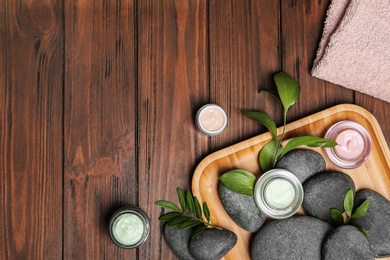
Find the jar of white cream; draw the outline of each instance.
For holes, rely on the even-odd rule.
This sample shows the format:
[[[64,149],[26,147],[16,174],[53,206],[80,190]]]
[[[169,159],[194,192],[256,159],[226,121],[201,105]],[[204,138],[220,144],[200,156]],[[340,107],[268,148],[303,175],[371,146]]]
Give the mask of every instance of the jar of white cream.
[[[134,248],[138,247],[144,243],[147,239],[149,235],[150,231],[150,226],[149,219],[143,211],[137,207],[130,206],[126,206],[117,210],[112,216],[110,220],[109,226],[109,230],[111,238],[115,244],[123,248]]]
[[[282,169],[273,169],[266,172],[257,180],[254,191],[254,198],[256,203],[260,210],[270,217],[276,219],[283,219],[291,216],[297,212],[302,203],[304,194],[302,185],[296,176],[288,170]]]

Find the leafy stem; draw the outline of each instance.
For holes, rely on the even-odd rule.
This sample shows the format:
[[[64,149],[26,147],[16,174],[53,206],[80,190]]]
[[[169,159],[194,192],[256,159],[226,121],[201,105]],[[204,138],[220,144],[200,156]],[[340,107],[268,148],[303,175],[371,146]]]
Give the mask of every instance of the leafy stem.
[[[282,143],[284,139],[285,135],[287,120],[287,115],[290,108],[295,104],[299,97],[301,88],[298,82],[293,78],[283,72],[280,72],[274,75],[274,79],[277,89],[279,99],[283,106],[283,126],[280,138],[278,138],[277,133],[276,124],[268,115],[262,112],[248,111],[242,111],[243,114],[253,120],[258,122],[266,127],[272,134],[272,140],[264,146],[259,155],[259,161],[262,171],[265,172],[275,167],[277,161],[289,151],[297,146],[304,145],[311,147],[332,147],[338,144],[334,140],[330,140],[317,137],[314,138],[310,136],[304,137],[301,136],[297,142],[294,138],[286,145],[287,149],[282,147]],[[270,93],[266,91],[260,91],[260,93]],[[273,144],[269,143],[273,142]]]
[[[262,90],[258,93],[267,93],[279,99],[283,106],[283,126],[281,135],[278,137],[276,123],[270,116],[263,112],[257,111],[241,111],[245,116],[261,124],[267,128],[271,135],[272,139],[267,143],[263,147],[260,151],[258,158],[261,170],[265,172],[274,168],[278,160],[283,157],[286,153],[299,146],[318,147],[332,147],[337,145],[336,141],[312,136],[301,136],[293,138],[283,147],[282,144],[286,133],[287,115],[291,106],[295,104],[299,97],[301,88],[298,82],[290,76],[282,72],[280,72],[274,75],[274,79],[277,89],[277,96],[272,92]],[[244,170],[236,170],[225,173],[219,178],[225,186],[234,192],[246,195],[253,195],[253,191],[256,180],[253,174],[247,172],[243,173]],[[250,175],[254,177],[247,177]]]
[[[193,196],[189,191],[185,192],[180,188],[177,188],[177,193],[179,201],[179,206],[174,203],[166,200],[159,200],[155,202],[155,204],[165,209],[171,210],[171,211],[160,216],[159,220],[166,222],[170,226],[177,226],[179,230],[190,228],[195,228],[192,234],[192,238],[196,237],[208,228],[223,229],[220,227],[215,225],[210,222],[210,212],[206,202],[204,202],[202,206],[196,196]]]
[[[336,209],[331,209],[331,215],[332,219],[331,224],[336,227],[350,224],[351,219],[359,218],[360,217],[364,216],[368,210],[370,204],[370,200],[366,200],[358,207],[353,211],[354,205],[354,193],[352,189],[349,189],[346,193],[343,203],[344,211],[346,216],[344,219],[343,213],[340,211]],[[361,226],[357,225],[354,225],[367,237],[369,236],[368,232]]]

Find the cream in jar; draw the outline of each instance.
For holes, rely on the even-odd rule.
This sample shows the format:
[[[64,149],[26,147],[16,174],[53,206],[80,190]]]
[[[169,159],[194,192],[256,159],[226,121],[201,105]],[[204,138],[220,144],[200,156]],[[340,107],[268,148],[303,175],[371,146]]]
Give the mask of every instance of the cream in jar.
[[[277,219],[281,219],[289,217],[296,213],[302,204],[304,194],[302,185],[296,176],[288,170],[282,169],[273,169],[266,172],[257,180],[254,191],[254,198],[256,203],[260,210],[270,217]]]
[[[129,206],[125,206],[116,211],[111,218],[109,227],[110,235],[115,244],[121,247],[126,248],[134,248],[139,246],[143,244],[146,240],[149,235],[150,229],[149,221],[145,213],[136,207]]]
[[[295,198],[295,191],[292,183],[288,180],[284,178],[274,178],[266,185],[265,190],[265,199],[268,204],[272,207],[278,209],[284,209],[290,206],[293,202]]]
[[[215,104],[208,104],[200,108],[196,115],[196,124],[198,129],[203,133],[210,136],[214,136],[218,135],[224,131],[227,125],[227,121],[228,121],[226,112],[219,106]]]
[[[371,152],[372,146],[371,138],[367,130],[361,125],[353,121],[345,120],[337,123],[330,127],[325,136],[326,139],[332,139],[336,141],[338,145],[334,147],[330,148],[323,148],[328,158],[336,165],[342,168],[349,169],[357,168],[365,162],[368,158]]]

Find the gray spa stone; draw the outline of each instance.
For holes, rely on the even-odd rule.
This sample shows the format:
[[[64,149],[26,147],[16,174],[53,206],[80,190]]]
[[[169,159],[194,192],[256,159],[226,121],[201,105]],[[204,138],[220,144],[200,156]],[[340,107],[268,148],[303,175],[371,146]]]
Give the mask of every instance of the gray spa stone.
[[[189,250],[192,256],[197,260],[218,260],[225,256],[233,247],[237,242],[237,236],[232,232],[226,229],[222,230],[214,229],[207,229],[202,233],[190,241],[189,246]]]
[[[370,199],[370,205],[366,214],[362,217],[351,220],[351,224],[355,225],[356,224],[361,226],[367,230],[369,234],[368,240],[372,251],[377,258],[390,256],[390,201],[377,192],[369,189],[358,192],[355,198],[355,207],[360,206],[366,199]]]
[[[250,232],[255,232],[262,226],[264,222],[265,216],[259,209],[256,204],[253,196],[244,195],[234,192],[229,189],[224,185],[220,182],[219,189],[219,196],[224,207],[226,211],[231,218],[237,225],[246,230]]]
[[[344,173],[335,171],[325,172],[319,173],[309,179],[303,183],[304,197],[302,205],[306,212],[310,215],[327,221],[332,219],[330,211],[333,208],[343,212],[343,203],[346,192],[351,188],[355,190],[354,182],[351,177]]]
[[[333,227],[321,220],[308,216],[294,216],[289,218],[281,220],[274,220],[262,226],[254,236],[251,248],[251,258],[254,260],[261,260],[265,259],[270,260],[276,259],[303,260],[321,260],[321,249],[323,240],[329,233],[333,231]]]
[[[345,225],[337,228],[324,240],[322,248],[322,260],[353,260],[357,259],[362,260],[375,260],[373,253],[371,251],[369,243],[366,237],[356,227],[349,225]]]
[[[307,149],[294,149],[283,156],[276,164],[276,168],[280,168],[288,170],[295,174],[302,183],[309,178],[317,173],[324,171],[326,167],[326,163],[322,155],[315,151]]]
[[[174,253],[179,259],[184,260],[194,260],[189,251],[189,243],[191,236],[193,230],[191,228],[182,230],[178,230],[177,226],[168,226],[167,223],[164,227],[164,236],[168,244]]]

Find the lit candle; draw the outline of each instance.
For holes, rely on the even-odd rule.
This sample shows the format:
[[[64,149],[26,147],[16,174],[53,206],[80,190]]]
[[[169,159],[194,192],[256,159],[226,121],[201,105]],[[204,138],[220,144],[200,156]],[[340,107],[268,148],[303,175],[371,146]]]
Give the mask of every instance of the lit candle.
[[[224,131],[227,125],[227,121],[228,121],[226,113],[221,107],[215,104],[207,104],[200,109],[197,113],[196,118],[196,124],[199,130],[203,133],[210,136],[214,136],[218,135]]]
[[[121,208],[112,215],[110,222],[110,234],[113,241],[119,246],[125,248],[134,248],[139,246],[145,242],[149,234],[150,230],[149,220],[148,219],[144,212],[142,212],[139,208],[128,206]]]

